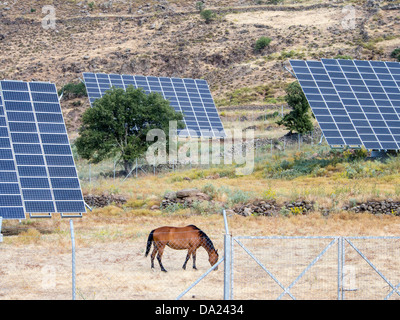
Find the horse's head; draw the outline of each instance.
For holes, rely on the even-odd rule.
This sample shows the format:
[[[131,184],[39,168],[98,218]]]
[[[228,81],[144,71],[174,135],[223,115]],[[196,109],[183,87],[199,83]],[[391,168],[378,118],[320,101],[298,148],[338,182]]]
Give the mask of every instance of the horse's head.
[[[218,262],[219,257],[218,250],[217,250],[214,249],[209,252],[209,261],[212,267],[214,265]],[[218,265],[214,270],[216,271],[218,269]]]

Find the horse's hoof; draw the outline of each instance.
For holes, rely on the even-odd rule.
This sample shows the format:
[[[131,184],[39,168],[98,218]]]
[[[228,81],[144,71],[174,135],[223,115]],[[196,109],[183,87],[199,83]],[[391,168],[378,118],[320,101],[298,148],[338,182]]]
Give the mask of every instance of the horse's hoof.
[[[167,272],[167,270],[163,269],[164,270],[160,270],[163,272]]]

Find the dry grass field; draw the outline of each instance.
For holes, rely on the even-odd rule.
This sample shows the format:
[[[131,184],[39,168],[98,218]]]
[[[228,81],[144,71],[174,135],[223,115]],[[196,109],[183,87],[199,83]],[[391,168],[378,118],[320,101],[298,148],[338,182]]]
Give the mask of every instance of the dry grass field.
[[[76,244],[76,271],[77,299],[89,300],[104,299],[175,299],[210,267],[207,254],[201,247],[198,251],[197,262],[198,270],[192,270],[190,259],[186,272],[181,268],[186,255],[186,251],[177,251],[167,248],[164,253],[163,264],[169,273],[162,273],[156,260],[154,272],[150,267],[150,257],[144,258],[147,236],[151,230],[162,225],[181,226],[194,224],[207,233],[223,257],[224,227],[223,218],[220,212],[195,213],[188,209],[183,209],[173,212],[152,211],[147,208],[160,200],[160,190],[177,190],[190,187],[201,188],[211,180],[205,179],[174,181],[178,172],[157,176],[149,176],[129,179],[123,183],[108,178],[84,186],[85,192],[118,192],[130,198],[126,206],[121,207],[111,206],[96,209],[82,218],[74,220]],[[4,242],[0,246],[1,257],[0,268],[1,272],[0,299],[71,299],[71,244],[68,221],[56,216],[49,220],[5,221],[3,226]],[[288,236],[292,237],[327,236],[400,236],[399,216],[389,215],[356,214],[339,210],[325,217],[318,211],[305,215],[280,215],[272,217],[232,215],[228,217],[230,231],[233,236]],[[291,199],[293,191],[298,196],[306,196],[322,203],[331,201],[327,195],[344,188],[343,200],[357,189],[360,197],[370,198],[372,190],[384,190],[388,193],[399,178],[390,181],[374,179],[348,180],[334,180],[327,178],[300,178],[288,181],[261,179],[251,176],[239,178],[221,178],[212,181],[217,188],[222,186],[261,194],[269,185],[277,191],[277,200]],[[289,286],[333,239],[238,239],[261,262],[282,285]],[[234,240],[234,297],[238,299],[277,299],[283,291],[275,281]],[[337,242],[326,253],[289,291],[297,299],[337,299]],[[358,290],[345,292],[348,299],[381,299],[390,293],[390,288],[347,243],[346,245],[346,265],[349,269],[349,288]],[[355,244],[395,286],[400,280],[398,269],[398,240],[354,240]],[[185,295],[182,299],[223,299],[223,263]],[[190,175],[192,171],[183,171],[178,174],[182,176]],[[390,299],[397,299],[398,295],[392,295]],[[282,299],[291,299],[287,294]]]

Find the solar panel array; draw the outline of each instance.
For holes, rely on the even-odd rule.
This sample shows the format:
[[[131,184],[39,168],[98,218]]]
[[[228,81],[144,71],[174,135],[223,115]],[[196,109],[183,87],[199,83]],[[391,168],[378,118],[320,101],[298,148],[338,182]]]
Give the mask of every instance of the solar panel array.
[[[355,147],[365,146],[365,148],[375,150],[400,150],[400,63],[392,62],[333,59],[323,59],[319,61],[290,60],[290,63],[327,141],[333,147],[342,147],[346,146]]]
[[[226,136],[224,130],[223,125],[219,116],[208,85],[205,80],[197,79],[182,79],[178,78],[134,76],[129,75],[84,73],[84,78],[90,102],[92,107],[95,100],[102,97],[105,93],[113,87],[126,89],[130,84],[136,88],[142,88],[146,93],[155,92],[162,94],[165,99],[169,100],[171,105],[177,112],[181,112],[184,116],[184,121],[186,125],[185,129],[179,130],[178,134],[183,137],[213,137],[222,138]]]
[[[55,84],[38,82],[0,81],[0,95],[1,99],[0,114],[0,215],[5,219],[25,219],[25,213],[35,214],[40,213],[52,214],[56,212],[64,214],[85,213],[85,205],[62,113]]]

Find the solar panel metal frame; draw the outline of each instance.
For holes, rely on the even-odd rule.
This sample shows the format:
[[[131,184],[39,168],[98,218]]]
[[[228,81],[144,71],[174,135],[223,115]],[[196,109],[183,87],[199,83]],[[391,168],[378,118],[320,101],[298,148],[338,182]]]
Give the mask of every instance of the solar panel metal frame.
[[[400,150],[400,63],[394,62],[335,59],[321,59],[321,61],[290,60],[291,65],[322,130],[327,142],[333,147],[359,147],[364,146],[368,149],[377,150]],[[342,121],[347,117],[349,121],[342,122],[334,120],[334,116],[331,111],[336,108],[330,108],[326,99],[329,95],[336,96],[340,99],[335,101],[340,104],[344,110]],[[333,138],[326,136],[336,129],[326,129],[335,125],[343,143],[335,144]],[[324,109],[328,110],[332,121],[324,122],[321,114]],[[330,89],[324,89],[325,93],[322,92],[322,83],[318,85],[317,81],[324,81],[332,85]],[[358,135],[352,138],[344,137],[343,133],[354,132]],[[323,102],[326,107],[322,108],[317,107],[319,102]],[[318,90],[320,98],[311,94]],[[325,73],[317,73],[317,69],[323,69]],[[351,140],[359,142],[354,144],[346,143]],[[346,95],[352,97],[352,99],[346,99]],[[370,69],[374,72],[364,72]],[[339,128],[340,124],[345,130]]]
[[[171,105],[176,111],[184,114],[184,122],[187,128],[178,130],[179,137],[195,137],[226,138],[225,130],[211,94],[207,81],[200,79],[179,78],[159,77],[136,75],[127,75],[96,73],[83,73],[84,81],[88,94],[90,105],[93,106],[94,101],[104,95],[113,86],[125,89],[131,84],[136,88],[142,87],[146,93],[155,92],[162,94],[165,99],[170,100]],[[184,103],[191,106],[181,106],[182,99],[187,99],[178,93],[186,93],[188,100]],[[203,108],[204,116],[199,122],[199,112],[193,108]],[[197,93],[201,101],[191,101],[190,96]],[[196,86],[196,92],[189,92],[194,89],[187,87],[192,80]],[[150,87],[158,83],[159,90],[155,90]],[[203,88],[199,87],[199,81],[207,86]],[[185,115],[184,111],[192,113],[192,115]],[[164,87],[169,87],[171,91],[164,90]],[[201,94],[209,96],[205,99]],[[178,87],[184,90],[177,91]],[[195,123],[197,128],[192,129]],[[201,93],[200,89],[206,91]],[[183,86],[179,86],[180,81]],[[172,102],[170,99],[177,100]],[[203,100],[208,98],[210,101]],[[93,79],[97,81],[88,81]],[[168,81],[170,85],[166,86]],[[188,120],[189,116],[192,119]]]
[[[81,217],[86,210],[80,183],[72,153],[71,147],[63,116],[59,99],[55,85],[48,82],[28,82],[8,80],[2,80],[0,84],[0,96],[4,106],[4,111],[13,157],[15,169],[17,173],[19,188],[24,210],[33,218],[46,218],[51,217],[53,213],[59,213],[64,218]],[[32,168],[34,173],[40,168],[44,168],[46,175],[43,170],[38,176],[26,174],[26,182],[43,181],[47,179],[48,186],[30,185],[23,187],[21,180],[25,175],[21,175],[20,168]],[[16,151],[16,147],[20,141],[13,141],[19,135],[28,137],[30,129],[32,131],[31,138],[37,135],[38,139],[23,141],[25,149],[30,145],[39,147],[41,152],[35,151]],[[62,168],[66,169],[73,168],[75,176],[65,177],[64,182],[74,180],[74,187],[69,186],[65,187],[61,184],[63,177],[55,175],[51,171],[61,171]],[[41,164],[34,164],[26,160],[19,164],[17,157],[21,155],[20,160],[24,157],[31,159],[43,157]],[[25,134],[23,135],[11,130],[11,124],[20,124],[22,129],[25,125],[29,128],[21,131]],[[49,211],[39,207],[45,203],[53,206]],[[4,96],[12,96],[21,98],[14,102]],[[31,191],[31,195],[25,200],[24,191]],[[55,128],[60,132],[50,132],[51,125]],[[42,197],[48,190],[47,197],[51,194],[51,199]],[[18,110],[6,110],[8,102],[11,109],[15,108]],[[30,110],[20,110],[28,106]],[[28,202],[33,207],[27,209]],[[45,192],[39,196],[41,189]],[[64,161],[57,163],[62,157]],[[32,129],[26,124],[31,124]],[[38,209],[32,209],[37,205]],[[59,210],[63,206],[65,210]],[[25,213],[23,217],[18,218],[25,219]],[[72,208],[76,206],[76,210]]]

